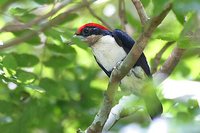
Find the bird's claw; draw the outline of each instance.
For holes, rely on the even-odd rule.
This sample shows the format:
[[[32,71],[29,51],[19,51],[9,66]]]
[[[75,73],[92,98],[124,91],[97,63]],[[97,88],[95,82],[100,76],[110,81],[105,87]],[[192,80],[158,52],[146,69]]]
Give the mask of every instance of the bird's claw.
[[[115,67],[113,68],[116,69],[118,70],[119,69],[122,62],[123,61],[118,61],[120,62],[117,62]]]

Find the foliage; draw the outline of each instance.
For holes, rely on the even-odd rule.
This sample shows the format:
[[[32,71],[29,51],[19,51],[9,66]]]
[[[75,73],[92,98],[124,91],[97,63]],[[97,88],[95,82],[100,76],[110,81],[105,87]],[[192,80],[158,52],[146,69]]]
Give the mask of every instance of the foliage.
[[[47,30],[41,31],[22,43],[14,45],[7,49],[0,49],[0,130],[6,133],[49,132],[49,133],[62,132],[70,133],[74,132],[79,128],[85,128],[90,125],[102,101],[103,92],[106,88],[108,80],[98,67],[89,49],[80,41],[72,38],[73,34],[78,26],[91,21],[100,23],[100,21],[94,17],[85,8],[76,10],[57,25],[47,28]],[[153,62],[155,55],[164,44],[169,41],[176,41],[179,47],[187,49],[187,50],[182,60],[173,73],[170,78],[177,79],[181,79],[200,80],[199,64],[200,42],[199,34],[200,30],[200,16],[199,12],[200,8],[200,0],[187,1],[171,0],[173,3],[173,9],[164,21],[154,33],[145,52],[149,61]],[[51,11],[57,6],[56,2],[64,2],[61,0],[57,1],[51,0],[1,0],[0,3],[0,27],[2,27],[0,35],[0,41],[5,42],[15,38],[19,38],[30,33],[38,30],[51,20],[74,5],[80,4],[80,0],[73,1],[57,12],[40,22],[24,29],[22,28],[24,24],[31,22],[36,18],[38,18]],[[168,123],[172,121],[170,129],[175,128],[174,130],[178,132],[179,128],[187,125],[191,130],[193,127],[192,122],[195,126],[199,120],[199,103],[195,100],[185,98],[181,99],[165,99],[161,93],[160,95],[164,108],[164,116],[169,116],[170,120],[166,120]],[[92,7],[98,15],[102,17],[107,23],[112,24],[112,27],[121,28],[117,12],[116,12],[109,18],[103,11],[108,4],[112,4],[117,10],[118,2],[109,0],[107,1],[99,0],[99,3],[94,3]],[[126,7],[127,19],[131,29],[134,31],[133,37],[137,38],[142,30],[136,12],[132,7],[131,1],[126,1]],[[161,12],[168,1],[158,0],[141,0],[144,4],[150,16],[154,16]],[[146,118],[146,114],[142,113],[142,118],[133,117],[133,119],[128,118],[123,120],[113,127],[113,130],[119,131],[121,127],[133,121],[146,128],[151,124]],[[171,54],[172,46],[162,55],[161,64]],[[79,46],[70,46],[71,41],[75,42]],[[176,122],[181,126],[176,128]]]

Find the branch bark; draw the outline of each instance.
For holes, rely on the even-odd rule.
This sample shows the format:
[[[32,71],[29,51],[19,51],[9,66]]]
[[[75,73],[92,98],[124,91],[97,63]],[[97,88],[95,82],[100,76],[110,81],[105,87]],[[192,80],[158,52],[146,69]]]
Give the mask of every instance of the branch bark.
[[[154,61],[152,67],[151,72],[152,74],[156,72],[159,64],[160,62],[160,60],[163,54],[174,42],[175,41],[170,41],[172,42],[167,42],[156,55],[153,61]]]
[[[133,101],[137,101],[137,97],[134,95],[132,94],[128,96],[124,96],[120,99],[118,104],[112,108],[112,109],[108,118],[108,119],[105,124],[103,128],[103,131],[101,132],[107,132],[111,129],[114,124],[122,118],[132,115],[139,110],[143,108],[139,106],[132,106],[134,105]]]
[[[51,27],[56,25],[65,21],[65,20],[69,14],[86,6],[85,4],[79,4],[81,5],[77,5],[60,14],[51,20],[42,25],[41,28],[36,31],[32,31],[27,34],[20,36],[22,37],[15,38],[6,42],[2,43],[4,44],[0,46],[0,50],[4,50],[3,49],[18,45],[23,42],[24,42],[41,32],[43,32]],[[94,2],[92,1],[90,2],[88,3],[90,4]]]
[[[173,50],[172,52],[161,68],[153,75],[155,83],[159,84],[165,80],[172,72],[178,63],[179,63],[180,59],[184,53],[185,51],[185,49],[179,48],[176,46]]]
[[[157,27],[162,21],[166,16],[171,9],[172,8],[172,4],[170,2],[163,11],[157,16],[151,19],[145,26],[146,27],[143,32],[140,36],[138,40],[136,42],[127,56],[122,63],[121,67],[119,68],[118,73],[114,78],[116,79],[116,81],[120,82],[121,80],[129,71],[136,62],[142,53],[147,44],[147,43],[151,36],[154,31]]]
[[[148,16],[143,6],[143,5],[140,0],[132,0],[132,2],[134,5],[137,11],[140,18],[141,24],[144,26],[150,18]]]
[[[127,20],[126,19],[125,6],[125,1],[123,0],[119,0],[119,13],[118,11],[119,17],[121,22],[122,30],[127,31],[126,28]]]
[[[106,90],[104,95],[103,104],[96,116],[94,120],[91,125],[87,128],[86,132],[89,133],[100,133],[102,130],[107,119],[112,108],[113,107],[115,94],[117,90],[119,83],[120,82],[116,82],[113,78],[115,74],[116,69],[114,69],[110,77],[110,79],[107,90]]]
[[[9,25],[5,25],[2,29],[1,27],[0,32],[6,31],[7,32],[19,31],[30,28],[34,25],[39,23],[43,21],[49,17],[52,16],[67,5],[68,4],[72,1],[70,0],[64,0],[59,6],[51,10],[51,11],[44,15],[36,18],[29,22],[25,24],[22,24],[22,23],[15,25],[17,24]]]

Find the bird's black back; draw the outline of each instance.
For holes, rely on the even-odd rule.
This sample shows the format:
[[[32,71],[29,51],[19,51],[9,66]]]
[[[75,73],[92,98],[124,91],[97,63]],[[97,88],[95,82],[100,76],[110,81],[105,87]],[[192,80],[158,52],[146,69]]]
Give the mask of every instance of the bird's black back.
[[[127,54],[129,53],[135,42],[128,34],[120,30],[117,29],[112,32],[105,31],[105,34],[103,35],[109,35],[113,36],[115,40],[118,44],[120,46],[124,49]],[[133,67],[137,66],[141,66],[145,73],[149,76],[151,76],[150,69],[145,56],[143,52],[141,55],[134,66]],[[108,71],[97,61],[98,64],[107,75],[108,76],[110,76],[112,71]]]

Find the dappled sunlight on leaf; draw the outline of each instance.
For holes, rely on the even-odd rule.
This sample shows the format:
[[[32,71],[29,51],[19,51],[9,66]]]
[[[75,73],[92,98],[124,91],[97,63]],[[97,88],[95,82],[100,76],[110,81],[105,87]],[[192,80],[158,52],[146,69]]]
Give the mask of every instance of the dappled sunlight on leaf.
[[[36,79],[36,75],[32,73],[21,70],[17,70],[17,72],[15,76],[16,76],[17,82],[27,84],[33,83]]]

